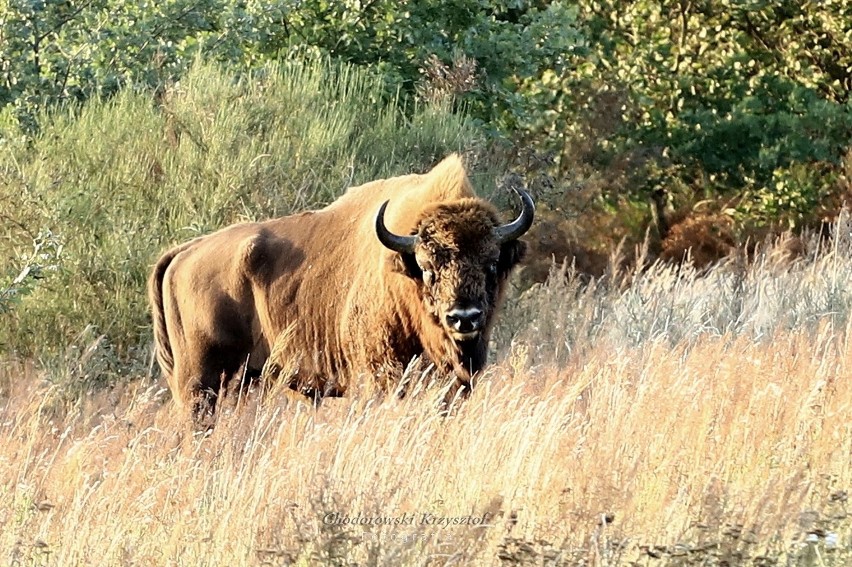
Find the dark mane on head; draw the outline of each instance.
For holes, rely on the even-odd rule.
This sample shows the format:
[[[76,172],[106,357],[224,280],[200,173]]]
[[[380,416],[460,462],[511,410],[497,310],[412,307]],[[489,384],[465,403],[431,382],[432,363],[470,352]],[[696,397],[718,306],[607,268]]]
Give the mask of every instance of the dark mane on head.
[[[499,224],[497,211],[491,204],[477,199],[468,198],[444,203],[433,204],[423,209],[420,214],[417,221],[418,231],[422,237],[429,238],[448,246],[461,247],[488,238],[493,228]]]

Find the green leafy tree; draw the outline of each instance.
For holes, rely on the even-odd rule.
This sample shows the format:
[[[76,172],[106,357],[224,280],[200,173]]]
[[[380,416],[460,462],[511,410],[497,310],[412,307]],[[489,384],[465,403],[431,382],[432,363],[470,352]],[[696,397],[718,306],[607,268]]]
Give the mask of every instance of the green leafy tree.
[[[165,2],[128,2],[116,0],[5,0],[0,6],[0,104],[30,132],[36,128],[35,116],[40,109],[61,103],[78,102],[95,95],[111,95],[124,85],[144,85],[160,87],[182,75],[199,50],[197,38],[216,29],[223,3],[215,0],[169,0]]]
[[[722,196],[735,201],[737,213],[769,224],[780,219],[793,224],[806,223],[815,206],[836,191],[844,174],[838,165],[852,138],[849,95],[852,81],[852,4],[842,0],[427,0],[405,4],[390,0],[273,0],[174,0],[132,3],[125,0],[0,0],[0,124],[20,124],[26,132],[36,132],[39,109],[114,93],[125,85],[162,90],[181,79],[198,56],[223,61],[240,72],[309,51],[381,71],[386,84],[384,101],[400,90],[407,95],[442,92],[478,119],[482,128],[551,159],[549,174],[569,184],[579,170],[608,174],[602,191],[608,201],[641,200],[664,191],[683,201]]]
[[[543,2],[464,0],[426,1],[409,4],[388,0],[330,2],[326,0],[281,1],[175,0],[137,3],[124,0],[6,0],[0,6],[0,63],[0,105],[16,107],[17,116],[32,123],[33,110],[46,104],[110,94],[125,85],[145,85],[156,88],[178,79],[199,54],[249,68],[298,50],[323,53],[354,64],[374,67],[386,74],[390,93],[398,88],[413,94],[425,62],[432,56],[449,63],[458,52],[476,60],[482,73],[480,88],[470,101],[483,119],[496,121],[501,128],[511,130],[525,112],[516,91],[527,78],[540,76],[544,70],[562,66],[563,54],[572,50],[579,40],[571,24],[577,12],[561,2]]]
[[[529,94],[545,101],[537,120],[521,125],[528,139],[557,151],[563,172],[574,163],[576,146],[587,147],[600,167],[630,154],[634,173],[632,191],[638,198],[664,188],[681,188],[692,199],[725,194],[739,197],[740,211],[768,223],[781,218],[792,224],[801,223],[834,188],[839,164],[852,138],[852,116],[848,102],[852,69],[852,10],[847,2],[808,2],[749,0],[579,0],[577,24],[589,47],[575,55],[570,63],[545,74],[542,81],[528,82]],[[780,195],[761,211],[766,193]]]

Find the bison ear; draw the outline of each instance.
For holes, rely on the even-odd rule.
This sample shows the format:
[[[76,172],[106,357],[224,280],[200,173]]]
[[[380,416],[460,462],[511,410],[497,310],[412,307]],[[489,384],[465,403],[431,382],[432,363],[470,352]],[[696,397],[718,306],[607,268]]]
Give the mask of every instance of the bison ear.
[[[421,269],[417,262],[414,254],[406,253],[394,253],[392,260],[392,267],[393,271],[405,275],[414,279],[422,279],[423,274]]]
[[[525,258],[527,251],[527,246],[525,242],[520,240],[512,240],[501,245],[500,257],[498,264],[498,271],[502,274],[507,274],[520,262]]]

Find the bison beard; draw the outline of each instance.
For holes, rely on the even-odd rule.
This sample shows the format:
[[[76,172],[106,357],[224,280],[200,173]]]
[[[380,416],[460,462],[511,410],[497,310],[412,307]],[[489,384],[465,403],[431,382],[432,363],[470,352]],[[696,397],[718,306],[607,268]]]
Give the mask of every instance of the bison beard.
[[[480,372],[487,362],[487,352],[488,344],[481,336],[476,339],[459,343],[459,361],[454,367],[454,373],[457,381],[455,387],[451,387],[442,403],[444,409],[446,409],[452,401],[455,396],[460,394],[462,397],[466,397],[471,391],[473,377]]]
[[[157,358],[177,404],[198,414],[203,407],[213,409],[221,390],[235,377],[256,374],[263,366],[265,375],[280,376],[289,387],[317,400],[325,396],[344,395],[361,376],[371,376],[383,390],[396,389],[402,369],[418,355],[435,364],[439,371],[456,376],[447,397],[470,390],[474,376],[486,365],[489,338],[510,272],[524,255],[525,245],[519,239],[531,226],[535,208],[527,192],[516,189],[523,208],[517,220],[502,225],[493,206],[475,196],[460,158],[452,154],[425,175],[407,175],[354,187],[325,209],[257,223],[237,224],[178,246],[165,253],[155,265],[149,283]]]
[[[480,337],[470,341],[464,341],[459,343],[460,353],[460,358],[458,366],[455,370],[458,377],[468,382],[470,377],[481,371],[487,361],[487,343]]]

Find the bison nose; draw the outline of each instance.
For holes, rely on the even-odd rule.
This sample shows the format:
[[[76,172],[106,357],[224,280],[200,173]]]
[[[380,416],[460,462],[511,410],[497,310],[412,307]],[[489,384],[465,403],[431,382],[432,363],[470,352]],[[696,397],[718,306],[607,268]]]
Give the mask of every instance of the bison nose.
[[[452,329],[461,333],[471,333],[480,330],[483,322],[483,316],[482,312],[479,308],[471,307],[461,309],[456,307],[446,314],[447,325]]]

